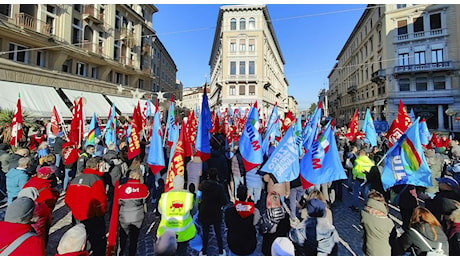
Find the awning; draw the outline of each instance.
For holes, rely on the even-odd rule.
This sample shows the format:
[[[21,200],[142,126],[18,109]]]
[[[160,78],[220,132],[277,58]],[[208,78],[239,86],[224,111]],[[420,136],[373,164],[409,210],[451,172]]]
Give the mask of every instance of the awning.
[[[454,97],[434,97],[430,96],[432,97],[428,97],[408,98],[403,98],[401,99],[404,105],[408,105],[427,104],[435,105],[446,104],[454,104],[455,100],[454,101]],[[393,104],[399,104],[399,99],[393,99]]]
[[[99,118],[105,119],[109,114],[111,107],[107,100],[106,100],[102,94],[98,93],[81,91],[69,89],[61,89],[72,103],[77,97],[84,97],[84,101],[86,98],[86,103],[83,103],[83,109],[86,119],[90,119],[93,115],[94,111]]]
[[[111,102],[115,104],[116,108],[120,111],[122,115],[127,115],[131,116],[133,114],[134,108],[138,103],[139,102],[141,110],[141,112],[143,111],[146,105],[146,99],[136,99],[125,97],[109,95],[105,95]],[[154,110],[153,104],[151,103],[150,102],[152,111]]]
[[[22,111],[30,113],[32,117],[37,117],[50,118],[52,113],[53,107],[54,105],[58,109],[62,117],[67,118],[71,118],[72,116],[71,112],[57,92],[53,87],[40,86],[36,85],[19,83],[14,82],[0,81],[0,89],[1,93],[0,98],[0,109],[16,110],[16,107],[18,98],[18,94],[20,94]]]

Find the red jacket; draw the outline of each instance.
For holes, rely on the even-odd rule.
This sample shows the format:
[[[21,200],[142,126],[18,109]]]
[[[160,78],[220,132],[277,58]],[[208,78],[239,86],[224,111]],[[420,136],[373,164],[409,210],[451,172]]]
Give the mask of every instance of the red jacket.
[[[89,256],[89,253],[86,251],[81,251],[77,252],[72,252],[64,254],[57,254],[54,256]]]
[[[71,210],[74,217],[80,221],[95,217],[104,216],[107,208],[107,197],[104,183],[102,177],[104,173],[91,169],[87,168],[83,170],[82,174],[76,177],[69,186],[65,196],[65,202]]]
[[[5,222],[1,221],[0,224],[1,235],[0,236],[0,253],[9,245],[15,240],[27,232],[31,230],[31,226],[27,224],[21,224]],[[13,251],[10,255],[13,256],[45,256],[45,247],[44,240],[38,236],[32,236],[27,239]]]
[[[23,188],[30,187],[34,187],[39,191],[39,195],[37,199],[36,198],[36,202],[40,203],[43,202],[51,209],[51,211],[54,209],[56,202],[59,197],[59,193],[51,188],[51,180],[44,179],[34,176],[23,186]]]

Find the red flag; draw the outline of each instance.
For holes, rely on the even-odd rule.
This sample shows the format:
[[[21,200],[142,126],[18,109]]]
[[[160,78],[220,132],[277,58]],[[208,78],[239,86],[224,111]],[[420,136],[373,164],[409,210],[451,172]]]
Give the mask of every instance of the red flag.
[[[402,135],[409,127],[411,123],[411,120],[401,100],[400,100],[399,104],[398,113],[397,117],[393,121],[388,132],[388,136],[389,144],[390,148]]]
[[[294,121],[294,118],[291,111],[289,110],[287,114],[286,115],[281,128],[284,133],[286,133],[288,129]]]
[[[184,156],[187,157],[189,157],[193,155],[193,152],[191,143],[190,138],[187,132],[188,128],[188,123],[189,125],[188,118],[184,116],[180,131],[183,132],[184,140],[184,148],[185,152]]]
[[[356,109],[352,118],[350,122],[349,123],[347,132],[345,135],[345,136],[350,142],[354,142],[356,139],[358,132],[358,109]]]
[[[82,109],[83,107],[82,98],[79,98],[78,102],[77,104],[74,100],[73,115],[72,119],[69,134],[69,141],[74,144],[75,148],[79,148],[82,140],[83,140],[83,113]]]
[[[189,113],[188,121],[187,126],[187,130],[190,141],[192,143],[192,147],[195,148],[195,144],[197,131],[197,122],[194,111],[193,109],[191,114]]]
[[[131,121],[131,128],[129,140],[128,151],[128,160],[130,160],[136,156],[140,154],[140,145],[139,134],[140,122],[139,115],[138,111],[140,111],[138,106],[134,108],[132,123]]]
[[[19,95],[18,98],[16,110],[13,119],[12,118],[11,129],[12,129],[11,134],[10,145],[15,146],[17,146],[19,141],[22,137],[22,123],[23,125],[22,113],[20,97]]]
[[[118,223],[119,213],[119,180],[116,180],[115,185],[114,195],[112,209],[108,235],[107,240],[106,256],[115,256],[116,254],[115,246],[116,242],[117,234]]]
[[[429,142],[428,146],[427,144],[427,149],[431,149],[438,148],[440,147],[439,140],[438,141],[437,136],[435,132],[433,132],[431,139]]]
[[[61,119],[58,114],[55,106],[54,105],[53,109],[50,122],[51,126],[50,128],[53,135],[58,135],[60,127],[59,126],[62,120]]]
[[[134,121],[131,123],[136,125],[136,129],[138,133],[141,131],[142,131],[144,123],[142,120],[142,116],[141,114],[139,100],[138,103],[134,110],[133,115],[133,120]],[[134,115],[135,113],[136,115],[136,116]]]
[[[164,192],[166,192],[170,191],[173,187],[173,181],[175,176],[178,175],[184,175],[184,167],[185,147],[184,130],[182,129],[183,125],[180,130],[179,135],[170,164],[165,182],[165,188]]]
[[[68,165],[73,163],[77,161],[80,155],[79,156],[79,151],[76,147],[75,149],[75,144],[71,142],[67,142],[62,145],[62,152],[64,161],[64,165]]]

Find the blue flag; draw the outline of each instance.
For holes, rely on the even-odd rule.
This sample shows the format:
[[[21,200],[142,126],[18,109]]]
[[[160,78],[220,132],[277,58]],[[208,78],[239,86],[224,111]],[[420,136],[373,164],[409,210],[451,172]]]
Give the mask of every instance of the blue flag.
[[[157,110],[154,115],[152,132],[151,134],[150,145],[148,154],[147,163],[151,169],[154,174],[155,174],[162,170],[165,166],[165,161],[162,142],[162,136],[163,136],[161,128],[160,116]]]
[[[298,116],[294,125],[294,135],[296,139],[295,142],[298,152],[298,156],[300,157],[302,156],[304,152],[303,147],[303,141],[301,117],[302,116]]]
[[[146,103],[146,112],[145,114],[146,118],[152,115],[151,103],[150,100],[147,100]]]
[[[368,108],[366,111],[365,119],[362,127],[362,131],[366,134],[366,138],[372,146],[377,146],[377,135],[373,120],[369,110]]]
[[[299,175],[300,166],[299,165],[299,158],[297,146],[296,141],[297,137],[294,131],[294,127],[289,127],[288,130],[281,140],[279,144],[274,151],[262,168],[261,171],[265,172],[272,173],[276,180],[280,183],[296,179]]]
[[[178,136],[178,132],[179,132],[176,125],[175,119],[174,102],[171,96],[171,101],[170,106],[168,112],[167,122],[166,126],[166,130],[168,134],[168,145],[171,147],[174,141]]]
[[[259,165],[263,163],[263,151],[261,146],[262,142],[261,137],[258,130],[260,125],[258,111],[256,107],[251,107],[244,129],[239,142],[239,147],[243,160],[246,171],[248,171]]]
[[[329,122],[321,136],[313,144],[311,148],[307,152],[300,162],[300,174],[304,179],[313,184],[317,185],[341,179],[346,179],[347,177],[339,157],[339,155],[335,138]]]
[[[198,125],[197,134],[195,142],[196,153],[195,156],[199,156],[203,163],[210,158],[211,151],[210,142],[210,131],[212,127],[211,114],[209,107],[207,94],[205,85],[203,96],[201,108]]]
[[[276,136],[281,136],[280,127],[280,121],[278,115],[277,105],[276,104],[273,108],[268,121],[267,125],[267,129],[262,144],[262,149],[264,154],[267,154],[268,152],[269,145],[271,141],[274,141]]]
[[[420,130],[420,140],[422,145],[428,145],[428,144],[431,139],[431,135],[427,126],[425,119],[424,119],[420,121],[419,132]]]
[[[95,138],[99,136],[101,133],[97,120],[95,111],[93,114],[93,115],[89,128],[89,130],[85,146],[90,145],[88,144],[95,145]]]
[[[415,122],[416,118],[412,107],[409,114],[409,118],[410,117],[412,123]]]
[[[431,175],[431,171],[427,163],[420,140],[419,133],[419,119],[417,119],[402,135],[392,147],[388,151],[386,155],[384,168],[383,169],[381,179],[385,190],[393,186],[403,184],[411,184],[417,186],[422,186],[427,187],[432,186]]]
[[[320,123],[322,115],[322,102],[320,102],[319,106],[316,107],[314,112],[310,117],[310,119],[306,126],[307,128],[308,125],[309,129],[303,132],[309,135],[308,136],[304,136],[303,140],[304,142],[304,148],[308,151],[311,147],[313,143],[316,139],[321,130],[321,126]]]
[[[107,146],[111,143],[117,145],[116,136],[117,138],[116,129],[117,128],[116,121],[116,114],[115,103],[113,103],[110,111],[108,120],[106,125],[105,132],[105,143]]]

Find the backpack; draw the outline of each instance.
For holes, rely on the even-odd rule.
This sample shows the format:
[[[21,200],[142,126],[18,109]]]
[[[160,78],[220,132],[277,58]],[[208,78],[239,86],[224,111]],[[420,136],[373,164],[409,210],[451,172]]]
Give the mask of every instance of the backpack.
[[[440,242],[438,243],[438,247],[433,249],[429,243],[426,240],[418,231],[413,228],[410,228],[425,244],[429,249],[428,253],[427,251],[427,256],[449,256],[447,255],[446,255],[442,248],[442,243]]]

